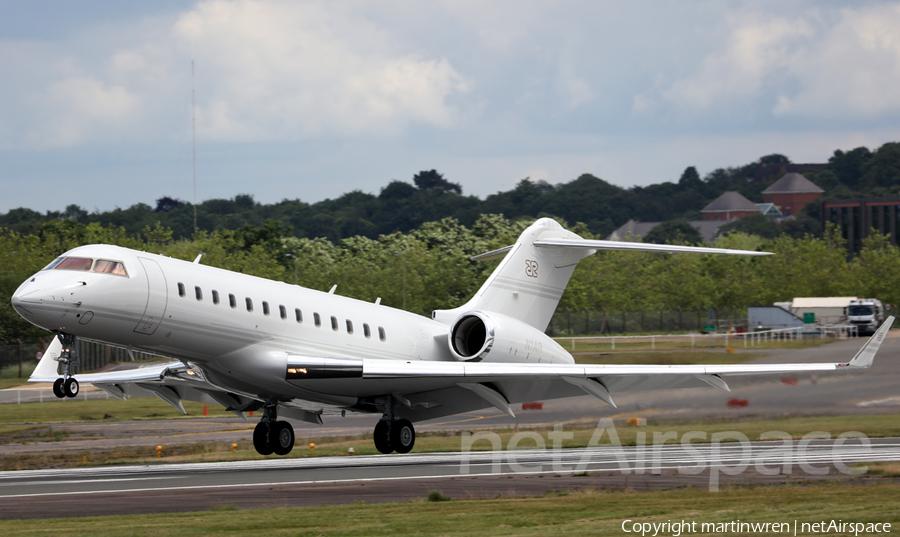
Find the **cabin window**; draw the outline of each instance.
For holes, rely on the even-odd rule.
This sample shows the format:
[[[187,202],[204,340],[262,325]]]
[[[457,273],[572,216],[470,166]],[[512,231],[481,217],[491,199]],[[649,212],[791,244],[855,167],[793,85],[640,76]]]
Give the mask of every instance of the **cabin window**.
[[[302,323],[302,313],[300,309],[296,307],[295,312],[295,318],[297,323]]]
[[[123,263],[115,261],[99,259],[94,263],[93,272],[104,273],[127,276]]]
[[[58,270],[89,271],[90,272],[93,260],[89,258],[67,257],[51,268]]]
[[[383,327],[378,327],[378,331],[380,340],[382,341],[386,341],[386,335],[385,331]]]
[[[367,339],[371,337],[371,333],[370,328],[368,324],[364,323],[363,326],[364,335]]]
[[[353,326],[352,321],[348,319],[347,321],[346,319],[346,325],[347,333],[351,335],[353,334]]]
[[[286,309],[284,305],[279,305],[280,316],[283,320],[287,318],[287,314]]]
[[[267,301],[263,301],[262,304],[264,316],[265,315],[267,316],[270,315],[270,310],[269,305]]]
[[[331,316],[331,325],[333,330],[336,331],[338,330],[338,321],[336,317],[335,316]]]
[[[199,286],[195,286],[195,296],[198,301],[202,301],[202,297],[203,297],[201,288]]]
[[[218,305],[220,302],[219,294],[218,291],[214,290],[212,292],[212,300],[215,305]]]
[[[237,304],[236,298],[234,294],[229,294],[229,304],[231,308],[236,308]]]
[[[314,323],[316,327],[320,327],[321,325],[321,321],[319,313],[314,313]]]
[[[185,291],[185,287],[183,283],[179,282],[177,285],[178,289],[178,293],[180,297],[185,297],[186,292]]]
[[[253,306],[252,299],[246,296],[245,300],[246,304],[246,308],[248,312],[252,312],[253,310]]]

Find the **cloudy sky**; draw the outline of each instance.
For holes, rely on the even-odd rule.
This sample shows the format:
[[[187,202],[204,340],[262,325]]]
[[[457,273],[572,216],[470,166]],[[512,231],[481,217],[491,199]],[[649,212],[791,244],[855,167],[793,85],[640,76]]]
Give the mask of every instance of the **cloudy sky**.
[[[587,172],[624,187],[676,180],[685,166],[696,165],[703,175],[717,167],[744,164],[776,151],[798,162],[824,162],[836,150],[900,140],[900,2],[758,1],[749,2],[451,1],[136,1],[0,0],[0,212],[22,206],[45,212],[76,203],[91,211],[148,203],[164,195],[191,200],[191,60],[194,64],[198,200],[250,193],[263,203],[296,198],[313,202],[355,189],[376,193],[392,179],[410,181],[416,171],[435,168],[479,197],[512,187],[525,176],[560,184]]]

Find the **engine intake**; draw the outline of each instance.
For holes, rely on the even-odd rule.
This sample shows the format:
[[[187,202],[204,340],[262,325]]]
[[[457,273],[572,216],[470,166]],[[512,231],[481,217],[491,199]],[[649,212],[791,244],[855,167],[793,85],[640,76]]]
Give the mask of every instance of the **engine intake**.
[[[456,358],[461,361],[480,361],[489,353],[493,345],[495,333],[493,324],[489,317],[477,311],[461,315],[454,324],[450,333],[450,343],[451,349]]]

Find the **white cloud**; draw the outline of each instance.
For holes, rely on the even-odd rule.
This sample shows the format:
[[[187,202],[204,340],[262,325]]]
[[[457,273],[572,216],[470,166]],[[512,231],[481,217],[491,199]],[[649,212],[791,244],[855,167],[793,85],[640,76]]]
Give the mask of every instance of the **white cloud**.
[[[27,138],[34,145],[57,147],[64,147],[78,144],[91,139],[111,138],[110,133],[118,133],[119,129],[126,124],[140,102],[140,98],[124,87],[116,85],[110,85],[91,77],[70,77],[52,83],[42,92],[29,99],[45,118],[40,128],[28,131]]]
[[[892,4],[853,10],[842,10],[839,22],[817,41],[810,44],[797,54],[789,67],[790,73],[799,83],[801,89],[792,95],[781,96],[773,111],[776,115],[846,119],[873,118],[883,114],[898,114],[900,108],[900,4]]]
[[[5,121],[0,126],[0,147],[44,148],[108,142],[184,140],[190,131],[190,58],[196,57],[197,132],[206,142],[246,142],[285,141],[324,136],[388,136],[400,134],[413,125],[426,125],[441,129],[452,127],[460,116],[459,98],[469,91],[473,83],[457,71],[446,57],[430,57],[395,44],[389,31],[369,21],[355,9],[326,2],[291,2],[279,0],[215,0],[201,3],[177,16],[81,30],[72,42],[13,43],[0,40],[0,51],[11,52],[0,64],[14,84],[0,90]]]
[[[443,128],[452,125],[458,113],[447,100],[468,91],[472,84],[445,59],[431,59],[394,50],[389,34],[346,9],[334,8],[334,4],[244,0],[235,2],[207,1],[181,17],[175,27],[175,35],[193,42],[198,64],[198,78],[202,78],[209,96],[198,99],[199,127],[208,138],[221,141],[280,140],[319,135],[394,134],[416,122]]]
[[[781,71],[791,63],[795,45],[809,39],[814,33],[810,25],[804,20],[791,20],[780,17],[763,20],[754,17],[749,21],[735,21],[725,50],[711,54],[704,59],[700,72],[691,77],[677,80],[661,92],[663,98],[687,109],[707,109],[724,104],[731,105],[736,101],[757,98],[765,86],[774,86],[783,81]]]
[[[698,71],[661,87],[655,99],[652,92],[635,96],[633,110],[646,113],[658,99],[673,104],[678,109],[694,112],[717,110],[739,111],[758,107],[776,117],[823,118],[853,120],[900,112],[900,36],[900,5],[888,4],[841,10],[829,18],[814,10],[794,18],[754,15],[750,17],[733,16],[729,25],[728,40],[722,51],[707,54]]]

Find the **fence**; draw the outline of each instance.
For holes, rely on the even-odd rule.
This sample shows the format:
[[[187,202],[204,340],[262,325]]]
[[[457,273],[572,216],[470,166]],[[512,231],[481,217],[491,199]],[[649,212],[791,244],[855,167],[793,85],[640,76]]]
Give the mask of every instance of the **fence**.
[[[604,345],[608,344],[611,350],[616,350],[616,343],[620,346],[637,343],[650,344],[652,351],[659,344],[676,342],[680,345],[693,347],[738,346],[749,348],[773,341],[806,339],[808,337],[819,337],[818,332],[807,332],[805,327],[793,327],[791,328],[735,333],[724,332],[720,333],[712,332],[705,334],[679,334],[628,336],[596,336],[574,337],[559,337],[555,338],[561,345],[571,352],[577,352],[579,344],[591,343]]]
[[[52,335],[44,338],[35,338],[19,339],[15,345],[0,345],[0,376],[8,378],[13,377],[27,377],[37,364],[37,356],[43,353],[52,340]],[[129,350],[89,341],[77,340],[77,346],[80,365],[75,367],[73,373],[83,373],[100,369],[111,363],[127,361],[154,359],[152,355],[135,351],[129,354]]]
[[[558,310],[554,315],[548,328],[548,333],[553,336],[570,336],[590,334],[599,334],[653,332],[668,333],[686,331],[704,331],[704,327],[714,325],[720,330],[731,328],[745,329],[747,325],[746,310],[722,310],[681,311],[630,311],[590,310],[570,311]]]

